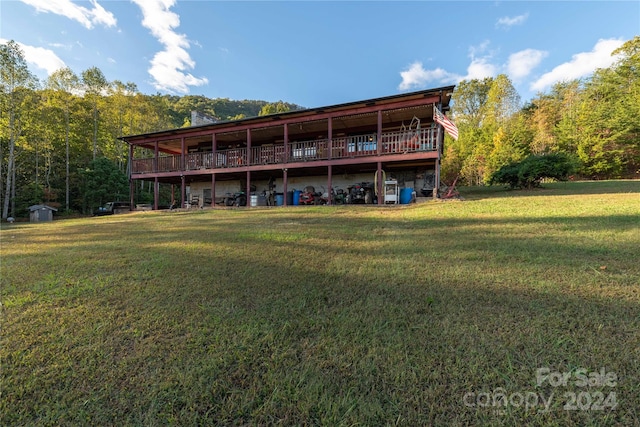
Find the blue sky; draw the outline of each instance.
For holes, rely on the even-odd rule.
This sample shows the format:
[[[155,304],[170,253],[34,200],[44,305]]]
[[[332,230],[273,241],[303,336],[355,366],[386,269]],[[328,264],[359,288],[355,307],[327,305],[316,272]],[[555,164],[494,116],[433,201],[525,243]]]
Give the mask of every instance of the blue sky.
[[[611,51],[640,33],[640,1],[311,1],[99,0],[83,1],[61,0],[0,0],[0,42],[14,40],[21,44],[32,72],[43,80],[56,69],[67,66],[78,74],[96,65],[109,81],[134,82],[141,92],[203,95],[213,98],[281,100],[309,107],[317,107],[455,84],[462,80],[507,74],[525,102],[560,81],[589,76],[597,68],[612,64]]]

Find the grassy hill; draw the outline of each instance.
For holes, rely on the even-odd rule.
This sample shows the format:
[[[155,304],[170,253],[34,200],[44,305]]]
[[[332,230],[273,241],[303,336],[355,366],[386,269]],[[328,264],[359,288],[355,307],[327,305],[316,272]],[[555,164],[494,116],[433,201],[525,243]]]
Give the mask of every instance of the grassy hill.
[[[640,411],[640,181],[551,184],[533,193],[488,188],[461,190],[465,200],[380,208],[357,206],[266,208],[181,212],[147,212],[37,224],[4,224],[0,232],[2,317],[0,425],[194,425],[198,424],[369,425],[639,425]]]

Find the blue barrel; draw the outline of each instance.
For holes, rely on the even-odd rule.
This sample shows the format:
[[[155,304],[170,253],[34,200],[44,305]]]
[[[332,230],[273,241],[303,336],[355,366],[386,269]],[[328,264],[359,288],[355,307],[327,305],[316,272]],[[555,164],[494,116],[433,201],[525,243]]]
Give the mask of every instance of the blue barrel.
[[[276,206],[283,206],[284,202],[284,195],[282,194],[276,194],[275,196]]]
[[[295,190],[293,193],[293,205],[297,206],[298,204],[299,206],[299,199],[302,192],[301,190]]]
[[[293,204],[293,191],[287,191],[286,200],[288,206],[294,205]]]
[[[413,188],[402,188],[400,191],[400,204],[408,204],[411,202],[412,198]]]

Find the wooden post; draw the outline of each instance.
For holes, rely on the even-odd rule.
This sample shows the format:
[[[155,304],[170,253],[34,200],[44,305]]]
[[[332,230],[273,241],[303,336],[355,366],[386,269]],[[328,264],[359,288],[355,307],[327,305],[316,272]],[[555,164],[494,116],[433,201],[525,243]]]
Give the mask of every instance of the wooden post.
[[[251,147],[251,131],[252,130],[248,129],[246,130],[247,144],[246,164],[248,166],[252,164]]]
[[[156,140],[154,143],[154,153],[153,168],[153,172],[158,172],[158,168],[159,148],[159,142]]]
[[[134,182],[132,178],[133,170],[133,146],[131,143],[129,146],[129,156],[128,171],[130,198],[130,209],[134,209],[135,199],[135,187]]]
[[[376,142],[377,148],[377,154],[380,155],[382,154],[382,110],[379,110],[377,116],[377,144]]]
[[[289,149],[288,145],[289,139],[288,128],[288,124],[284,124],[284,162],[287,163],[289,158]]]
[[[212,160],[213,164],[212,165],[212,169],[218,168],[217,167],[217,138],[215,133],[213,134],[212,135]]]
[[[184,201],[185,203],[186,191],[185,179],[184,175],[181,175],[181,201],[180,206],[181,208],[185,208]]]
[[[287,168],[284,168],[283,171],[283,205],[286,206],[288,205],[287,201],[288,185],[288,172]]]
[[[212,135],[212,169],[217,169],[217,137],[214,132]],[[211,182],[212,187],[211,190],[211,207],[215,207],[216,193],[216,178],[215,173],[212,173]]]
[[[328,117],[328,134],[327,151],[328,149],[327,159],[330,160],[332,159],[332,132],[333,134],[332,125],[332,117]]]
[[[382,167],[382,162],[378,161],[377,164],[377,172],[376,170],[377,182],[376,191],[378,195],[378,205],[383,205],[384,203],[384,196],[383,192],[385,187],[383,180]]]
[[[215,189],[216,187],[216,174],[214,173],[212,173],[211,186],[212,186],[211,191],[211,207],[215,207],[216,193]]]
[[[246,192],[246,207],[250,207],[251,189],[251,175],[250,171],[246,171],[246,187],[247,185]]]
[[[332,205],[332,179],[332,165],[328,165],[328,179],[327,183],[328,187],[328,199],[327,203],[328,205]]]
[[[159,184],[158,177],[155,177],[154,180],[154,210],[158,210],[159,204]]]
[[[185,138],[183,137],[181,137],[181,161],[180,170],[183,171],[185,170],[185,165],[186,167],[185,160]],[[184,201],[184,196],[183,199],[181,203],[185,202]]]

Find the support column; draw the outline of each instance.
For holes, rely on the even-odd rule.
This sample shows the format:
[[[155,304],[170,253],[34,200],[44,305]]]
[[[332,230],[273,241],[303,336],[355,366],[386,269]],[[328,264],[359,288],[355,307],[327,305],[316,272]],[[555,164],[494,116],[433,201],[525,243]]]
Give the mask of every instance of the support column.
[[[288,145],[289,141],[288,124],[284,124],[284,162],[287,163],[289,158],[289,147]]]
[[[129,147],[128,172],[129,183],[130,199],[130,208],[133,209],[135,202],[135,186],[133,178],[132,180],[133,168],[133,145],[130,143]],[[68,208],[68,203],[67,206]]]
[[[440,180],[441,180],[440,176],[441,150],[443,143],[443,132],[442,130],[443,128],[440,124],[438,127],[436,141],[437,156],[435,166],[434,181],[435,179],[432,197],[435,199],[439,197],[438,196],[440,191]]]
[[[159,148],[159,144],[157,140],[154,143],[154,153],[153,168],[153,172],[158,172],[158,168]]]
[[[133,210],[135,206],[135,187],[134,182],[131,178],[129,181],[130,201],[130,209]]]
[[[180,170],[183,171],[185,170],[185,139],[183,136],[181,139],[181,161]],[[184,201],[184,197],[183,196],[183,200],[181,203],[185,202]]]
[[[212,135],[212,169],[217,169],[217,137],[214,132]],[[215,173],[212,173],[211,184],[211,207],[215,207],[216,193],[216,178]]]
[[[180,206],[181,208],[185,208],[184,201],[185,203],[186,191],[185,179],[184,175],[181,175],[181,201]]]
[[[171,202],[170,207],[172,210],[175,205],[175,184],[171,184]]]
[[[283,161],[287,164],[289,157],[289,149],[288,145],[289,139],[288,124],[284,124],[283,129],[284,157]],[[287,200],[288,186],[288,169],[284,167],[283,172],[283,205],[288,206]]]
[[[384,196],[383,192],[385,186],[384,186],[382,170],[382,162],[378,161],[377,164],[377,169],[376,173],[377,179],[377,186],[376,190],[378,197],[378,205],[383,205],[384,203]]]
[[[246,174],[246,207],[250,207],[251,190],[251,175],[250,171],[247,171]]]
[[[332,159],[332,117],[328,117],[328,134],[327,151],[328,149],[327,159],[330,160]]]
[[[327,203],[328,205],[332,205],[333,204],[332,195],[332,165],[328,165],[328,179],[327,183],[328,189],[328,199]]]
[[[379,110],[377,116],[377,144],[376,142],[377,148],[377,154],[380,155],[382,154],[382,110]]]
[[[247,129],[246,133],[247,137],[247,148],[246,161],[246,165],[248,166],[252,164],[252,155],[251,150],[252,152],[251,145],[252,147],[251,140],[251,130]]]
[[[156,176],[154,179],[154,210],[158,210],[159,202],[159,184],[158,179]]]
[[[288,205],[287,201],[288,185],[288,172],[287,168],[284,168],[283,171],[283,205],[286,206]]]
[[[211,191],[211,199],[212,197],[211,203],[211,207],[215,207],[216,193],[215,189],[216,187],[216,174],[214,173],[212,173],[211,186],[212,186]]]

